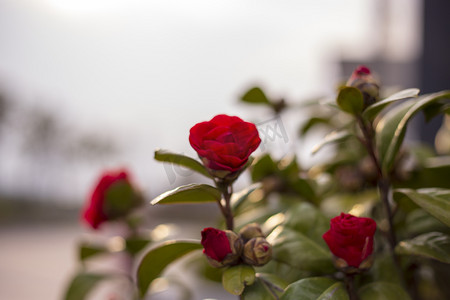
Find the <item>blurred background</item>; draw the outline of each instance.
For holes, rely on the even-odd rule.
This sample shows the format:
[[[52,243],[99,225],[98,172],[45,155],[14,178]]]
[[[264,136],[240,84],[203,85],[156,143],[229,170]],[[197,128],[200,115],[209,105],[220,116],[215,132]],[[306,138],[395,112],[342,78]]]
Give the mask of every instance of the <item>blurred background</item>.
[[[332,97],[338,84],[346,79],[357,64],[367,64],[382,80],[383,85],[398,88],[418,87],[425,93],[450,88],[450,34],[450,1],[386,0],[244,1],[240,0],[220,1],[193,0],[187,1],[91,0],[0,0],[0,299],[60,299],[67,283],[76,266],[76,240],[88,230],[79,223],[79,211],[102,170],[126,166],[149,200],[162,192],[193,180],[188,171],[153,161],[153,153],[156,148],[164,148],[196,157],[188,142],[189,129],[198,122],[208,120],[220,113],[235,115],[256,123],[264,137],[271,120],[271,110],[242,105],[238,100],[251,86],[259,85],[274,99],[282,98],[294,105],[318,97]],[[280,155],[296,152],[301,164],[308,166],[319,158],[309,154],[316,141],[296,142],[296,126],[302,117],[301,110],[291,110],[276,121],[286,131],[278,138],[263,140],[263,146],[256,152],[273,151]],[[437,119],[426,126],[419,125],[412,136],[433,144],[434,134],[442,121]],[[147,213],[155,225],[170,214],[173,222],[184,216],[169,209],[151,207]],[[245,185],[245,177],[238,184]]]

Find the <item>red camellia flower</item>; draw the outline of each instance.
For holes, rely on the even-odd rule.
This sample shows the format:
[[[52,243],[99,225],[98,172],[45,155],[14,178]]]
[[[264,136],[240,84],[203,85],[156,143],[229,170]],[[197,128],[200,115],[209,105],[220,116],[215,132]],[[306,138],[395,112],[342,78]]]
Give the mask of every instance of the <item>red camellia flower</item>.
[[[201,243],[204,248],[203,253],[210,258],[215,260],[221,263],[227,255],[232,252],[230,245],[230,243],[225,231],[209,227],[204,229],[201,233],[202,237]]]
[[[109,220],[110,218],[105,210],[105,203],[107,191],[114,185],[118,183],[125,183],[129,184],[129,180],[126,171],[122,170],[118,171],[108,171],[103,173],[100,178],[90,198],[87,202],[85,207],[82,212],[82,219],[90,225],[93,229],[97,229],[101,223]]]
[[[190,129],[190,134],[189,139],[191,146],[195,149],[207,168],[214,170],[222,170],[231,172],[235,172],[241,169],[246,163],[251,153],[257,149],[261,141],[259,137],[258,132],[254,124],[244,121],[238,117],[225,115],[218,115],[209,121],[198,123]]]
[[[331,219],[330,228],[323,236],[323,238],[332,252],[335,256],[344,260],[350,266],[358,268],[362,262],[372,254],[373,250],[373,237],[376,230],[376,224],[374,220],[370,218],[356,217],[349,214],[341,213],[341,215]]]

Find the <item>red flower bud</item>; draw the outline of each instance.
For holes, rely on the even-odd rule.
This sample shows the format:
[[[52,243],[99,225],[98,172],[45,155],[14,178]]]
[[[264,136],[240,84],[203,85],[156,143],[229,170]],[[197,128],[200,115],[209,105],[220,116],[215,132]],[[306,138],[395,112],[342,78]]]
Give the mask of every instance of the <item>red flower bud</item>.
[[[202,237],[201,243],[204,248],[203,252],[206,256],[211,265],[215,267],[222,267],[222,266],[235,264],[239,259],[242,252],[243,244],[242,240],[233,232],[228,230],[224,231],[209,227],[204,229],[201,233]]]
[[[364,108],[374,103],[378,100],[379,96],[379,85],[371,73],[370,69],[363,65],[359,65],[353,72],[351,76],[348,80],[346,84],[348,86],[354,87],[360,90],[363,95],[364,99]]]
[[[337,267],[342,268],[350,267],[359,268],[362,262],[369,258],[373,251],[373,237],[376,230],[376,224],[374,220],[370,218],[356,217],[349,214],[341,213],[341,215],[334,218],[330,221],[331,228],[323,236],[323,238],[334,255],[338,258],[334,262],[338,262]],[[342,260],[346,263],[345,265]]]
[[[108,171],[103,173],[90,197],[86,203],[81,216],[82,220],[88,223],[93,229],[97,229],[103,223],[117,218],[126,215],[141,199],[133,189],[129,181],[128,175],[125,170],[121,170],[117,171]],[[116,194],[112,196],[111,192],[116,192]]]
[[[231,173],[239,171],[247,162],[250,154],[256,150],[261,141],[257,130],[254,124],[246,122],[236,116],[218,115],[209,121],[198,123],[191,128],[189,139],[191,146],[195,149],[203,163],[209,169],[211,174],[217,177],[225,177]]]

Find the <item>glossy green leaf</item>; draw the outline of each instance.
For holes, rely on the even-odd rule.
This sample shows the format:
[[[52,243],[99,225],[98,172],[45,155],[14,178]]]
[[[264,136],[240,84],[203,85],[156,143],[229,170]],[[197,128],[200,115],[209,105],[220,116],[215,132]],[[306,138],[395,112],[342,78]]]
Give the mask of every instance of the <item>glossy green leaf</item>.
[[[318,244],[312,239],[301,233],[287,227],[279,226],[269,235],[268,240],[273,246],[273,258],[275,261],[285,263],[301,270],[323,273],[332,272],[334,268],[332,263],[330,251],[322,244]]]
[[[403,141],[409,120],[418,112],[430,104],[443,98],[450,98],[450,92],[446,91],[436,93],[422,96],[416,99],[405,102],[389,111],[386,115],[381,118],[376,127],[376,142],[377,148],[382,165],[382,169],[384,173],[388,173],[392,168],[398,151]]]
[[[65,294],[64,299],[67,300],[85,300],[91,290],[101,281],[111,277],[111,276],[105,274],[91,273],[78,273],[72,280]]]
[[[264,92],[259,87],[256,87],[252,88],[245,94],[240,99],[244,102],[258,104],[262,104],[271,105],[271,103],[268,99]]]
[[[394,199],[398,199],[398,197],[407,197],[423,209],[436,218],[448,226],[450,226],[450,190],[446,189],[430,188],[415,190],[409,189],[398,189],[394,191]]]
[[[350,132],[346,131],[333,131],[325,136],[323,140],[312,149],[312,154],[314,154],[318,152],[323,146],[334,143],[342,142],[353,136]]]
[[[225,290],[234,295],[241,295],[244,290],[245,286],[254,284],[255,278],[255,271],[252,266],[246,265],[235,265],[237,266],[232,266],[227,269],[223,272],[222,280],[222,284]]]
[[[182,166],[192,170],[201,174],[209,178],[213,178],[208,172],[204,166],[198,161],[190,157],[180,154],[173,153],[167,150],[159,149],[155,151],[154,156],[155,160],[163,162],[166,162]]]
[[[352,87],[344,87],[339,90],[339,93],[336,101],[339,107],[344,111],[351,114],[358,114],[362,112],[364,105],[364,99],[362,94],[360,90],[356,88]]]
[[[407,214],[405,221],[405,226],[409,236],[414,236],[425,233],[435,231],[443,232],[447,230],[447,226],[425,211],[425,210],[419,208],[413,210]],[[406,201],[410,202],[409,200]]]
[[[151,201],[151,205],[160,204],[166,204],[189,203],[198,203],[213,202],[217,201],[221,199],[221,192],[216,188],[212,186],[205,184],[190,184],[181,186],[174,189],[166,192],[157,197]]]
[[[284,292],[285,287],[286,288],[287,284],[284,280],[275,275],[271,274],[261,273],[257,273],[255,282],[250,286],[246,287],[243,293],[243,299],[248,300],[270,300],[279,299]]]
[[[401,288],[401,286],[392,283],[386,282],[374,282],[369,284],[368,284],[359,289],[358,293],[361,300],[381,300],[379,299],[388,300],[411,300],[407,292]]]
[[[202,248],[201,244],[197,241],[169,241],[152,249],[144,256],[139,264],[137,272],[137,283],[140,295],[144,297],[152,281],[161,275],[165,268],[174,261],[191,252]]]
[[[403,100],[408,98],[417,97],[420,91],[419,89],[413,88],[409,88],[411,89],[406,89],[398,92],[386,98],[381,101],[377,102],[370,106],[365,109],[363,113],[363,117],[370,120],[373,120],[378,114],[380,112],[386,107],[391,104],[399,100]]]
[[[425,188],[429,187],[438,188],[443,188],[450,189],[450,182],[447,177],[450,172],[450,156],[440,156],[438,157],[418,158],[417,160],[419,161],[420,167],[410,173],[410,178],[406,181],[399,184],[399,187],[416,188]]]
[[[291,284],[287,287],[285,292],[279,300],[323,300],[327,299],[340,300],[349,300],[348,295],[343,284],[342,283],[329,278],[321,277],[315,277],[311,278],[302,279]]]
[[[412,239],[400,242],[397,246],[395,250],[397,254],[404,255],[416,255],[434,259],[438,260],[445,263],[450,264],[450,236],[443,233],[437,232],[430,232],[418,236]]]

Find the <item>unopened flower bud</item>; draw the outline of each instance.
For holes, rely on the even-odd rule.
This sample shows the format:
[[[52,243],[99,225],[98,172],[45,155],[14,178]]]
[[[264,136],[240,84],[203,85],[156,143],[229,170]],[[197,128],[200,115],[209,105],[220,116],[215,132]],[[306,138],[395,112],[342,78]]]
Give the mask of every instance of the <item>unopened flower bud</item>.
[[[204,229],[201,234],[202,234],[202,238],[201,243],[204,248],[203,252],[206,256],[210,264],[215,267],[221,267],[234,264],[238,262],[242,253],[243,249],[243,243],[237,234],[233,232],[228,230],[224,231],[217,229],[209,227]]]
[[[248,224],[242,228],[239,232],[240,237],[243,239],[244,243],[245,243],[251,239],[257,237],[265,237],[259,224],[255,223],[250,223],[252,224]]]
[[[229,241],[231,252],[226,256],[222,262],[223,264],[228,265],[232,265],[238,262],[243,251],[244,245],[243,241],[242,240],[237,234],[232,231],[228,230],[225,230],[226,235]]]
[[[271,258],[272,254],[272,247],[266,239],[262,237],[257,237],[249,240],[244,246],[243,258],[244,262],[250,265],[257,266],[262,266],[269,262]]]
[[[379,85],[371,73],[370,69],[363,65],[359,65],[353,72],[351,76],[348,80],[346,84],[347,86],[354,87],[360,90],[363,95],[364,99],[364,107],[374,104],[379,98]]]

